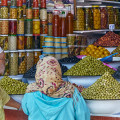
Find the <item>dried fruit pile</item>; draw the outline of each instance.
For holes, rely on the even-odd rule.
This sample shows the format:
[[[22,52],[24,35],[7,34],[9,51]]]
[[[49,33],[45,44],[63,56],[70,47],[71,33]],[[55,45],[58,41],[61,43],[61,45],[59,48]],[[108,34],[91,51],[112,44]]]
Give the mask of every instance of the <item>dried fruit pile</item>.
[[[90,45],[84,50],[80,52],[80,55],[92,56],[96,58],[102,58],[110,55],[110,52],[106,49],[100,46],[98,47],[91,44],[92,45]]]
[[[113,50],[111,54],[117,53],[119,53],[113,56],[115,57],[120,57],[120,46],[119,46],[114,50]]]
[[[66,72],[63,74],[66,76],[95,76],[102,75],[107,71],[111,73],[109,74],[113,74],[115,71],[102,63],[101,61],[96,59],[96,58],[89,56],[85,57],[85,58],[81,60],[70,69]]]
[[[106,72],[104,75],[99,78],[96,82],[86,89],[83,90],[81,94],[82,94],[82,96],[86,99],[99,99],[97,100],[104,99],[102,100],[109,99],[120,99],[120,84],[117,80],[113,78],[109,72]]]
[[[120,44],[120,36],[118,34],[114,34],[116,33],[109,31],[111,32],[108,32],[102,37],[97,40],[94,44],[96,46],[105,46],[103,47],[107,46],[111,46],[111,47],[115,46],[119,46]]]

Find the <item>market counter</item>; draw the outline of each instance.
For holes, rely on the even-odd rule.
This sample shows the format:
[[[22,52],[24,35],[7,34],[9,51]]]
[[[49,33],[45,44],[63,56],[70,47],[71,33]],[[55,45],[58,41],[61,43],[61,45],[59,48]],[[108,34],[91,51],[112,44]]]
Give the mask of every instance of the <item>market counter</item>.
[[[5,108],[5,113],[6,119],[4,120],[28,120],[26,115],[21,111],[14,110],[6,109]],[[97,116],[91,116],[91,120],[120,120],[120,117],[111,117]]]

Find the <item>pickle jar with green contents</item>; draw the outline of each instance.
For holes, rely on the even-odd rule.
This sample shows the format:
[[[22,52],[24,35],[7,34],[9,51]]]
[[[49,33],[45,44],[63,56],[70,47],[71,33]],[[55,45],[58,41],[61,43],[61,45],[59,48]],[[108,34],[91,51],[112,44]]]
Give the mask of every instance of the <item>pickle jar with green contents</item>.
[[[92,30],[93,28],[93,19],[92,6],[86,6],[84,7],[85,15],[85,30]]]
[[[84,11],[83,6],[77,6],[77,18],[78,19],[74,20],[74,29],[75,31],[84,30]]]
[[[108,16],[108,25],[111,24],[115,24],[114,15],[113,7],[111,6],[107,6]]]
[[[102,29],[101,28],[101,17],[100,10],[99,6],[95,5],[97,6],[92,6],[93,10],[93,29],[96,30]]]
[[[24,28],[25,34],[33,34],[33,23],[32,19],[27,19],[25,20],[25,24]]]
[[[5,69],[4,76],[8,76],[9,74],[9,61],[7,61],[5,64]],[[9,51],[5,51],[4,54],[5,52],[5,58],[8,60],[9,60]]]
[[[74,45],[75,41],[75,34],[67,34],[67,45]]]
[[[33,47],[33,35],[31,34],[25,34],[25,42],[24,40],[25,44],[25,49],[32,49]]]
[[[113,7],[114,13],[115,26],[115,29],[120,29],[120,16],[119,7]]]
[[[108,27],[108,15],[107,11],[106,6],[100,6],[101,18],[101,29],[107,29]]]

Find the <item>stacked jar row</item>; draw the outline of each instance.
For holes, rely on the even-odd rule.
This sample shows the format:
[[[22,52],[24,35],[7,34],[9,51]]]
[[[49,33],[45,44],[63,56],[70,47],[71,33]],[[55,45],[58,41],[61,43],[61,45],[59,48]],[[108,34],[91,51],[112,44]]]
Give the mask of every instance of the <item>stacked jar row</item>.
[[[23,50],[17,50],[19,51],[14,51],[8,52],[10,51],[5,51],[5,55],[7,60],[8,58],[8,63],[6,63],[5,68],[5,74],[3,75],[18,75],[23,74],[27,71],[35,64],[39,61],[39,56],[41,55],[41,51],[37,50],[34,51],[30,50],[25,50],[27,51]]]
[[[104,6],[78,6],[77,9],[77,18],[78,19],[74,20],[74,29],[75,31],[86,30],[92,30],[107,29],[109,28],[109,24],[115,24],[115,29],[120,29],[120,15],[119,8],[117,7],[107,6],[108,7]]]

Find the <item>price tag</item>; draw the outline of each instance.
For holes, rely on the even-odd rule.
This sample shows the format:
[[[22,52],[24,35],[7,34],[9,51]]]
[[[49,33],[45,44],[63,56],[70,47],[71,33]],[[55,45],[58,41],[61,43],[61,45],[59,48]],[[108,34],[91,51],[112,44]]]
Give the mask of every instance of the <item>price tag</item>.
[[[113,31],[115,28],[115,24],[109,24],[109,30]]]

